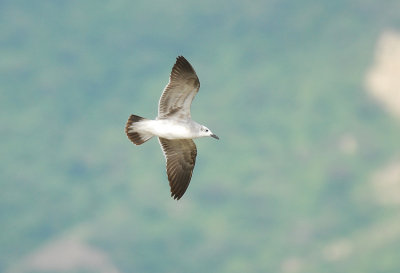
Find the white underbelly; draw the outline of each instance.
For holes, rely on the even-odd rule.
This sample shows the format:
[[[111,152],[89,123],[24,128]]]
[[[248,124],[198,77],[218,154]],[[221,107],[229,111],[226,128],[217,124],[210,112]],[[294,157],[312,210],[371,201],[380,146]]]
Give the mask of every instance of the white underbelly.
[[[193,133],[191,133],[190,128],[190,127],[185,124],[179,124],[175,122],[171,121],[161,120],[150,120],[145,123],[143,123],[143,127],[141,129],[146,131],[156,136],[168,139],[181,139],[192,138]]]

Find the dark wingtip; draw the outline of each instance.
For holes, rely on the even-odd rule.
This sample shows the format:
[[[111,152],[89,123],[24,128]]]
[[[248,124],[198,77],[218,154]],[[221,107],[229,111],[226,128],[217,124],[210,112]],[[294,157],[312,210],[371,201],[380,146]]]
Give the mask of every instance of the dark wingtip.
[[[186,58],[180,55],[176,58],[176,62],[175,65],[184,69],[189,70],[194,70],[190,63],[188,62]]]
[[[189,77],[194,79],[193,83],[192,81],[193,86],[198,88],[200,87],[200,83],[198,79],[195,71],[191,64],[182,56],[178,56],[170,74],[170,80],[176,80],[183,79],[188,80],[188,75],[193,74],[194,76],[191,75],[191,77]]]
[[[183,195],[180,196],[176,194],[171,193],[171,196],[174,200],[179,201],[182,196]]]
[[[186,187],[180,188],[176,188],[177,185],[171,187],[171,196],[174,200],[178,200],[177,201],[181,199],[181,198],[185,193],[188,187],[188,184]]]

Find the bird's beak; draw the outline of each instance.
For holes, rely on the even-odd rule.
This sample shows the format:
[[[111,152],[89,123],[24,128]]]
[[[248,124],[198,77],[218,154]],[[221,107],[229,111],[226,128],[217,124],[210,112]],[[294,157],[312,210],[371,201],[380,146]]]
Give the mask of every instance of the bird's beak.
[[[213,134],[209,136],[211,136],[212,137],[219,140],[219,137],[217,135]]]

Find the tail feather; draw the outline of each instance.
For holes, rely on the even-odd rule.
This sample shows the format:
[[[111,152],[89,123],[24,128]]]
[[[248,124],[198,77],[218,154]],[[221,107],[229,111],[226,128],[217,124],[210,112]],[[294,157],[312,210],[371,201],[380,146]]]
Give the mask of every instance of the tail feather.
[[[149,139],[154,135],[141,132],[136,128],[135,128],[137,124],[148,119],[135,115],[131,115],[128,120],[125,127],[125,132],[130,140],[136,145],[140,145],[149,140]]]

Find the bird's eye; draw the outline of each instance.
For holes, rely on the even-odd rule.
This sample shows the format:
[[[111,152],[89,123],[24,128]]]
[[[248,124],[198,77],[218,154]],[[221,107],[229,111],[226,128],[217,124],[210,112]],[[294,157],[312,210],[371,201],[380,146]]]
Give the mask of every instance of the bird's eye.
[[[210,130],[207,129],[204,131],[208,132]]]

